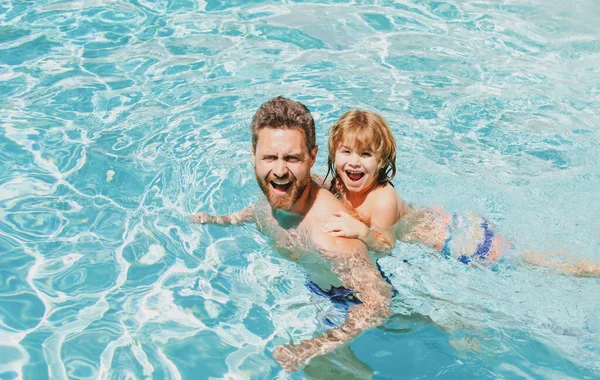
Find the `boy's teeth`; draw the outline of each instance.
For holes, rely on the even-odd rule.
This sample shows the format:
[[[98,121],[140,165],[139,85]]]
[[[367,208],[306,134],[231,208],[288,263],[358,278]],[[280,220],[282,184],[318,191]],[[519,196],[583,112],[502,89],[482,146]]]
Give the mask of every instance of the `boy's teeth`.
[[[346,171],[348,178],[352,181],[357,181],[361,179],[364,175],[364,173],[362,172]]]

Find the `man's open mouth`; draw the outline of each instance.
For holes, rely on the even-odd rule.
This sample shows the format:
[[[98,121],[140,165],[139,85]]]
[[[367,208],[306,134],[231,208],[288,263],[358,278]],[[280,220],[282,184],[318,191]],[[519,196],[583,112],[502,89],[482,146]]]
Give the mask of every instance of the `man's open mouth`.
[[[363,172],[355,171],[350,171],[346,170],[346,173],[349,179],[354,182],[359,181],[364,175],[364,173]]]
[[[270,181],[269,183],[276,193],[286,193],[290,187],[291,187],[292,183],[291,181]]]

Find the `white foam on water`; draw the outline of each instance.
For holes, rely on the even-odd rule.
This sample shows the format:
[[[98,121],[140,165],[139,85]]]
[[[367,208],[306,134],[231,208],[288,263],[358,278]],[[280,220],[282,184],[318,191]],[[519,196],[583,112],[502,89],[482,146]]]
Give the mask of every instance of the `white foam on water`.
[[[62,346],[66,337],[83,331],[93,322],[101,318],[105,312],[109,310],[109,304],[102,298],[93,305],[85,308],[79,311],[75,320],[64,324],[54,330],[51,336],[44,341],[42,345],[45,358],[48,364],[48,371],[50,378],[67,378],[67,374],[64,363],[61,359],[60,355]]]
[[[112,181],[115,174],[116,174],[114,170],[111,169],[106,172],[106,180],[107,182],[111,182]]]
[[[172,360],[169,359],[167,355],[164,354],[161,349],[157,349],[157,354],[162,361],[162,362],[166,367],[171,378],[175,380],[181,380],[182,378],[181,374],[178,369],[176,365],[174,364]]]
[[[270,336],[268,339],[263,340],[259,343],[254,345],[246,344],[234,352],[228,355],[225,359],[229,372],[225,377],[233,379],[240,378],[255,378],[259,377],[265,373],[268,373],[274,365],[273,361],[264,355],[265,346],[271,338]],[[239,368],[246,363],[250,359],[252,359],[253,366],[249,369],[247,365],[245,369]]]
[[[124,334],[118,338],[109,342],[103,351],[100,356],[100,363],[98,377],[101,378],[105,378],[109,374],[112,367],[112,363],[114,356],[115,351],[117,348],[129,346],[133,341],[126,328]]]
[[[26,196],[43,196],[51,194],[51,186],[44,182],[24,176],[19,176],[8,181],[0,185],[0,202],[2,202],[10,200],[17,201]],[[8,203],[6,208],[11,208],[14,204]]]
[[[147,253],[140,257],[139,263],[145,265],[151,265],[156,263],[163,259],[165,255],[165,250],[161,245],[157,244],[152,244],[149,248]]]
[[[23,378],[23,374],[22,369],[24,365],[28,363],[30,359],[29,355],[25,349],[19,344],[9,345],[5,345],[0,334],[0,351],[2,354],[2,359],[0,362],[0,373],[15,372],[18,378]]]
[[[216,303],[210,300],[206,300],[204,304],[204,308],[205,308],[210,318],[217,318],[219,315],[221,310],[218,303]]]
[[[143,375],[148,378],[152,378],[152,375],[154,371],[154,367],[149,361],[147,356],[145,352],[139,343],[135,343],[131,345],[131,349],[135,357],[142,366],[143,370]]]
[[[2,137],[10,150],[0,184],[0,219],[37,230],[58,223],[48,234],[8,228],[0,231],[3,247],[10,249],[11,274],[21,280],[9,283],[40,299],[46,311],[29,328],[17,331],[3,318],[0,342],[18,358],[8,364],[22,378],[38,375],[21,371],[36,349],[24,344],[30,334],[50,334],[39,350],[46,360],[50,377],[67,378],[80,369],[100,378],[108,378],[124,351],[142,366],[121,372],[126,378],[153,377],[160,371],[174,380],[190,376],[171,355],[170,344],[204,332],[217,335],[233,351],[224,357],[228,379],[289,375],[271,372],[277,365],[265,350],[273,345],[294,342],[321,334],[330,303],[303,288],[303,270],[280,260],[253,227],[235,229],[194,226],[162,216],[193,211],[224,213],[251,202],[258,193],[249,163],[249,120],[260,103],[278,94],[304,99],[317,121],[318,144],[325,147],[327,128],[350,106],[381,111],[393,127],[400,151],[396,188],[411,201],[440,204],[464,211],[474,208],[499,221],[523,240],[554,247],[554,241],[567,240],[575,252],[599,261],[593,227],[599,155],[595,146],[599,88],[596,4],[587,0],[574,7],[562,3],[534,0],[518,3],[396,3],[392,5],[287,3],[283,5],[196,1],[175,9],[150,1],[135,3],[93,0],[18,7],[11,3],[3,14],[5,25],[25,34],[4,43],[3,48],[24,48],[40,38],[42,50],[28,49],[22,60],[4,57],[1,82],[10,93],[0,113]],[[481,374],[570,378],[598,373],[597,281],[560,276],[527,267],[501,272],[463,267],[442,259],[423,258],[427,253],[417,247],[409,267],[394,257],[381,261],[400,292],[398,313],[420,312],[442,326],[471,324],[474,331],[489,329],[500,333],[489,340],[520,355],[521,361],[498,366],[484,362]],[[570,365],[569,369],[543,368],[505,340],[515,331],[521,332]],[[67,357],[72,341],[98,327],[110,330],[101,358]],[[100,292],[51,291],[48,286],[75,268],[74,280],[89,272],[80,290],[110,275],[116,281]],[[243,324],[254,309],[269,329],[261,338]],[[160,242],[139,253],[139,238]],[[474,363],[466,358],[441,370],[446,371]],[[211,324],[196,315],[205,310]],[[118,334],[102,324],[120,326]],[[390,374],[375,367],[376,377]],[[135,183],[130,183],[128,173],[135,173]]]

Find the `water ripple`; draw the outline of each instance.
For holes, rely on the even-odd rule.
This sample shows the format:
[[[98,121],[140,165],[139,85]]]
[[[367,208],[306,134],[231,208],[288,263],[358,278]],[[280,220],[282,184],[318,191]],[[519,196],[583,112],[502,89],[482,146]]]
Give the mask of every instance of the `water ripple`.
[[[111,1],[45,1],[0,3],[0,284],[0,377],[25,378],[155,377],[160,378],[214,377],[273,378],[281,374],[269,351],[278,345],[314,336],[327,329],[325,319],[342,320],[329,303],[306,290],[303,270],[277,256],[266,239],[251,226],[232,228],[190,225],[184,216],[193,211],[228,213],[254,203],[259,193],[251,166],[249,122],[256,107],[279,93],[305,102],[314,114],[321,153],[314,168],[324,173],[327,130],[343,112],[356,107],[380,111],[390,123],[398,143],[397,191],[416,205],[440,204],[452,211],[474,210],[497,222],[517,246],[556,252],[566,247],[577,256],[599,261],[596,222],[600,159],[597,132],[600,86],[597,4],[530,1],[517,3],[438,1],[346,1],[294,0],[289,2],[221,0],[195,2]],[[419,246],[400,247],[379,262],[401,294],[394,302],[397,315],[387,330],[374,329],[352,344],[353,358],[331,359],[308,369],[306,375],[371,367],[381,378],[429,376],[469,377],[474,369],[496,377],[598,377],[597,281],[556,276],[530,268],[478,270],[428,256]],[[464,355],[449,344],[479,341],[479,351]]]

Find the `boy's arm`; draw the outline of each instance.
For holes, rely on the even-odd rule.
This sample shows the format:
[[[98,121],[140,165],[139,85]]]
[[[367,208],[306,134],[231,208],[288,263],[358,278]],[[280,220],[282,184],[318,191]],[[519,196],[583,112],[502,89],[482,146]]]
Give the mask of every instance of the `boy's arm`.
[[[396,240],[395,230],[394,230],[393,226],[384,229],[380,229],[374,225],[370,228],[366,227],[368,232],[364,237],[359,238],[367,245],[369,249],[376,251],[389,251],[395,246]]]
[[[393,248],[396,243],[396,234],[393,225],[387,228],[380,228],[373,225],[370,227],[365,224],[351,215],[342,211],[333,212],[333,217],[326,223],[323,231],[333,236],[344,237],[351,239],[358,239],[365,243],[370,250],[379,251],[388,251]]]
[[[195,214],[190,214],[190,221],[193,223],[205,224],[208,223],[222,225],[233,225],[240,224],[246,222],[255,222],[255,206],[251,205],[238,212],[226,215],[218,216],[208,214],[203,212]]]
[[[333,213],[333,217],[326,223],[324,231],[329,233],[333,236],[341,236],[351,238],[356,238],[362,240],[370,250],[379,251],[388,251],[394,247],[396,242],[396,224],[398,221],[398,202],[402,202],[401,206],[400,219],[412,209],[407,205],[398,197],[395,195],[393,199],[389,199],[383,198],[377,201],[372,208],[371,215],[370,227],[358,220],[358,215],[354,216],[344,212],[337,212]]]
[[[346,320],[340,327],[329,330],[322,336],[310,340],[306,340],[296,345],[286,345],[278,347],[274,350],[273,355],[287,372],[291,372],[300,368],[316,356],[324,355],[356,337],[365,330],[381,324],[384,319],[391,315],[391,311],[389,307],[392,292],[391,287],[383,278],[371,259],[364,244],[358,240],[334,237],[321,232],[320,241],[318,245],[323,256],[330,261],[332,269],[342,282],[344,287],[353,291],[355,295],[362,303],[349,308]]]
[[[398,221],[408,214],[412,211],[412,207],[404,202],[398,195],[391,202],[384,198],[377,201],[374,206],[372,211],[371,224],[367,234],[362,239],[369,248],[378,251],[387,251],[393,248],[396,242],[396,231]],[[400,209],[400,214],[398,218],[398,209]]]
[[[447,237],[447,227],[451,222],[452,216],[446,213],[442,207],[431,207],[422,209],[414,209],[404,217],[400,219],[397,227],[398,231],[399,240],[409,243],[420,243],[440,251],[442,248],[443,244]]]
[[[368,249],[378,251],[387,251],[394,247],[395,243],[395,231],[393,226],[386,228],[380,228],[373,225],[370,227],[347,213],[342,211],[333,213],[333,217],[325,224],[324,231],[332,236],[351,238],[358,239],[365,243]]]

